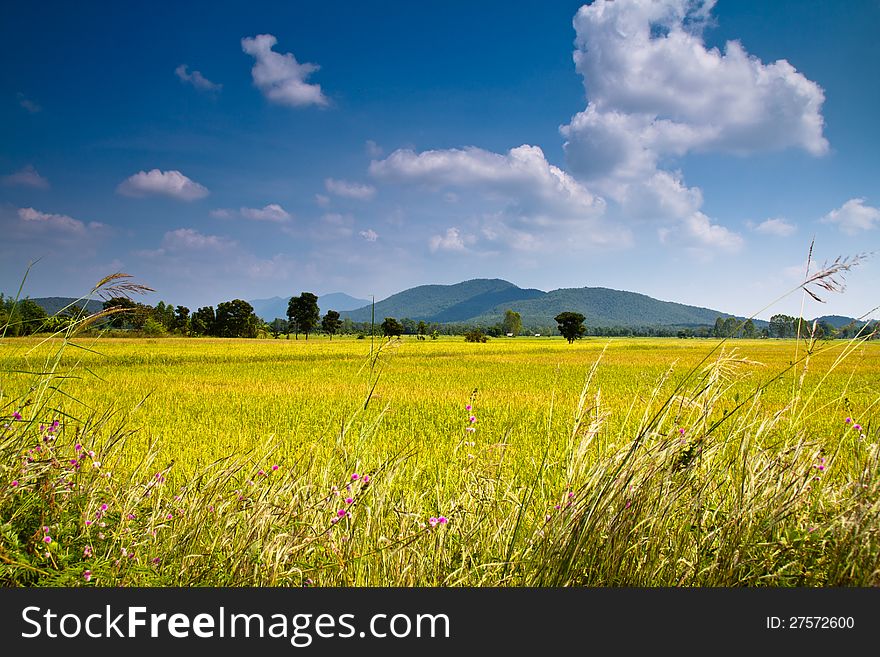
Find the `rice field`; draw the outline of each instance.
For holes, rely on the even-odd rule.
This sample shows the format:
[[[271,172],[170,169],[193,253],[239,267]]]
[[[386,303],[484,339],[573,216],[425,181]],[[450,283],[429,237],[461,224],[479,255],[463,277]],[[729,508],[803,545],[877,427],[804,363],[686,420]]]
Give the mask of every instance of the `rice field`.
[[[4,547],[0,581],[10,584],[153,585],[573,585],[875,585],[880,561],[880,485],[874,424],[880,378],[880,344],[870,341],[807,344],[784,340],[583,339],[572,345],[555,338],[494,339],[480,345],[453,338],[396,341],[312,338],[295,340],[151,339],[3,340],[0,417],[13,418],[2,435]]]

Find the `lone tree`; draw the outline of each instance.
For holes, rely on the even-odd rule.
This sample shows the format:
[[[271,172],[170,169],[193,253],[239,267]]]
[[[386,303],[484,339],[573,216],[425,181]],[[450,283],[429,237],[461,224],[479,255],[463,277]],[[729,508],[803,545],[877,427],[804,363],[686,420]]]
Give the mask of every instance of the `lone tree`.
[[[392,317],[386,317],[382,323],[381,328],[385,337],[399,337],[402,335],[404,328],[402,324]]]
[[[520,314],[510,309],[508,309],[505,314],[502,324],[502,329],[505,334],[511,334],[514,336],[518,336],[522,331],[522,322]]]
[[[252,338],[257,336],[258,321],[250,303],[240,299],[219,303],[216,310],[214,327],[216,335],[223,337],[231,337]]]
[[[321,320],[317,296],[308,292],[303,292],[300,296],[291,298],[288,305],[288,316],[290,325],[294,327],[296,337],[298,340],[298,333],[303,332],[308,340],[309,334],[318,326]]]
[[[558,324],[558,328],[561,335],[566,338],[569,344],[580,338],[585,334],[586,330],[583,324],[585,318],[582,314],[574,312],[562,312],[554,318]]]
[[[342,321],[340,319],[340,315],[337,311],[329,310],[323,318],[321,324],[322,330],[330,336],[331,342],[333,335],[337,333],[342,325]]]

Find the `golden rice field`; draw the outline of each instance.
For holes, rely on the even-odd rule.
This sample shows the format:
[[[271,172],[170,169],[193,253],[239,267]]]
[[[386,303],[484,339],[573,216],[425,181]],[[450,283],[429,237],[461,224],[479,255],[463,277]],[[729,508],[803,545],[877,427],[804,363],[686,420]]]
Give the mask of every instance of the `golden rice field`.
[[[570,345],[558,338],[495,339],[481,345],[460,339],[377,341],[314,337],[306,339],[78,339],[60,351],[61,340],[7,339],[0,344],[0,418],[20,409],[23,418],[7,427],[3,445],[20,458],[46,435],[37,425],[61,420],[43,449],[54,451],[35,475],[36,457],[17,468],[6,463],[1,504],[44,528],[53,512],[59,521],[58,555],[20,538],[17,559],[45,573],[38,582],[123,584],[312,585],[778,585],[877,584],[880,553],[880,483],[874,427],[880,378],[880,343],[734,340],[720,347],[715,340],[593,338]],[[96,532],[92,516],[114,511],[113,531]],[[29,581],[22,568],[0,566],[7,583]],[[77,440],[96,452],[81,469]],[[21,502],[30,476],[33,505]],[[121,564],[115,550],[139,556]]]

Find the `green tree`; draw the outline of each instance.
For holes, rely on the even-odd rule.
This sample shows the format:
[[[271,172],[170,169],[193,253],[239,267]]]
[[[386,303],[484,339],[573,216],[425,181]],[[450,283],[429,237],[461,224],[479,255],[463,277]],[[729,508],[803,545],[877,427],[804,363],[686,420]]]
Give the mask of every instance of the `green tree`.
[[[757,332],[754,323],[750,318],[745,323],[742,330],[743,337],[748,338],[754,338],[757,336]]]
[[[776,314],[770,318],[769,327],[769,333],[770,337],[784,338],[794,336],[796,318],[782,314]]]
[[[281,318],[275,318],[269,326],[270,331],[274,338],[278,338],[281,333],[287,332],[288,328],[288,322]]]
[[[585,317],[579,313],[566,311],[561,313],[553,318],[557,322],[559,333],[566,338],[569,344],[582,337],[586,331],[586,329],[583,324]]]
[[[322,330],[329,335],[331,341],[334,334],[336,334],[340,329],[342,325],[339,312],[331,310],[329,310],[324,316],[321,323]]]
[[[170,330],[174,328],[175,318],[174,308],[171,304],[167,304],[163,301],[159,301],[152,314],[152,318],[157,322],[163,326],[165,330]]]
[[[381,329],[385,337],[400,337],[403,333],[403,326],[398,320],[392,317],[386,317],[381,325]]]
[[[724,320],[720,317],[716,317],[712,335],[717,338],[721,338],[724,337]]]
[[[464,333],[464,338],[466,342],[479,343],[485,343],[488,341],[488,337],[478,328],[474,328]]]
[[[735,317],[729,317],[724,320],[723,331],[724,337],[729,337],[731,338],[736,336],[737,330],[739,323]]]
[[[48,327],[47,323],[48,317],[45,311],[39,304],[28,298],[24,298],[17,301],[11,299],[6,302],[4,312],[5,320],[0,326],[0,334],[4,333],[2,328],[6,327],[6,334],[11,336],[30,335]]]
[[[113,310],[114,314],[110,315],[109,325],[114,328],[123,328],[126,324],[128,319],[133,311],[137,308],[138,304],[126,297],[113,297],[103,302],[103,310]]]
[[[308,340],[308,334],[318,326],[321,320],[317,296],[308,292],[304,292],[299,296],[293,297],[289,300],[288,309],[288,318],[295,331],[295,336],[298,340],[298,333],[303,332]]]
[[[239,299],[220,303],[217,308],[215,318],[215,333],[221,337],[255,337],[259,323],[253,312],[253,307],[246,301]]]
[[[185,335],[189,333],[189,319],[190,309],[182,305],[178,305],[175,312],[172,330],[177,331]]]
[[[502,323],[502,331],[506,334],[512,334],[512,336],[518,336],[522,331],[522,322],[520,313],[514,311],[509,308],[505,313]]]
[[[191,316],[190,326],[191,332],[195,335],[215,335],[215,328],[216,318],[213,306],[209,306],[200,308]]]

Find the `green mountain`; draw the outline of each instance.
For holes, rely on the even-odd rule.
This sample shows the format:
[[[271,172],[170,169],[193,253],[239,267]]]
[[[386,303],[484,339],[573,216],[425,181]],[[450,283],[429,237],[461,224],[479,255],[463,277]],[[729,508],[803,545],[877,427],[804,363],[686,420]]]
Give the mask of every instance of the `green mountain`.
[[[44,298],[36,298],[30,299],[43,308],[47,315],[51,316],[71,304],[75,303],[80,306],[84,304],[79,299],[63,297],[48,297]],[[99,300],[91,300],[86,303],[87,310],[90,314],[100,311],[103,307],[103,302]]]
[[[393,295],[375,304],[375,320],[380,323],[384,317],[406,318],[441,323],[468,323],[488,326],[500,322],[507,308],[519,312],[526,327],[555,325],[553,318],[560,312],[568,311],[581,312],[586,318],[586,324],[594,326],[671,326],[682,327],[714,324],[717,317],[729,317],[730,313],[655,299],[642,294],[603,288],[576,288],[560,289],[549,292],[533,289],[523,289],[501,279],[475,279],[452,285],[428,285],[412,288]],[[370,305],[342,314],[356,321],[370,321]]]
[[[605,288],[584,287],[553,290],[540,297],[521,301],[502,307],[494,307],[471,320],[476,323],[495,323],[508,307],[521,314],[524,325],[553,325],[556,314],[566,311],[578,312],[586,316],[586,325],[599,326],[684,326],[714,325],[717,317],[727,317],[731,314],[717,310],[658,300],[642,294]]]
[[[494,307],[540,296],[546,294],[539,290],[524,290],[502,279],[475,279],[452,285],[426,285],[415,287],[393,295],[375,304],[375,321],[380,322],[386,317],[405,318],[443,323],[468,321]],[[342,314],[356,321],[370,321],[371,315],[370,305]]]

